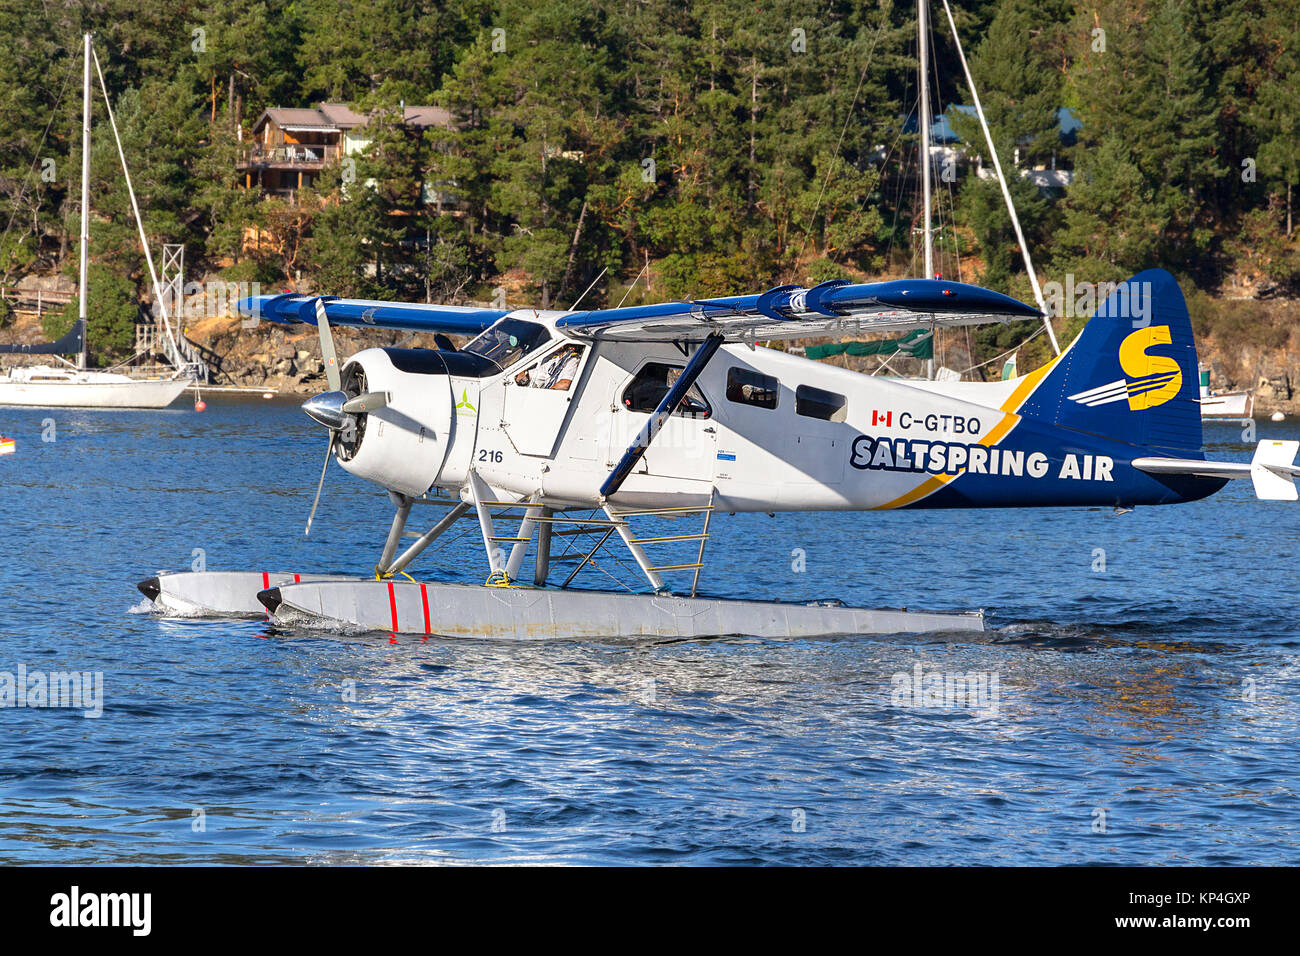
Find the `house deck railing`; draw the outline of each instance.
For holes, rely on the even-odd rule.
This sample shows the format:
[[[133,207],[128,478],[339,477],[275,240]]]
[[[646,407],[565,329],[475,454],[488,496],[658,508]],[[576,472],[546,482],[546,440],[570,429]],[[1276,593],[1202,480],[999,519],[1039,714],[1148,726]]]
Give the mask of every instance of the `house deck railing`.
[[[267,147],[269,146],[255,145],[246,150],[241,160],[241,165],[248,167],[275,166],[316,169],[338,160],[341,148],[337,144],[287,145]]]

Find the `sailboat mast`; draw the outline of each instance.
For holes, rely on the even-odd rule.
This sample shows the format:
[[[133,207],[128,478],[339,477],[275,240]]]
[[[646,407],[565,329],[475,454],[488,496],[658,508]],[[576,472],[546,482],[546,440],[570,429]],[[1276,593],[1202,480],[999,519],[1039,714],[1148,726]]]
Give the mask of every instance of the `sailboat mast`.
[[[1007,182],[1002,169],[995,144],[963,50],[950,5],[947,0],[942,1],[952,33],[955,46],[985,139],[1000,188],[1018,241],[1026,271],[1038,306],[1044,317],[1044,326],[1054,353],[1059,355],[1061,350],[1052,325],[1050,313],[1047,307]]]
[[[82,329],[81,348],[78,358],[78,368],[85,369],[87,365],[88,337],[86,324],[88,313],[88,260],[90,152],[91,110],[90,86],[91,82],[91,34],[86,33],[83,38],[84,67],[83,72],[83,111],[79,263],[79,321]]]
[[[931,113],[928,81],[929,77],[927,0],[918,0],[917,10],[919,60],[919,94],[920,102],[919,121],[921,137],[920,156],[924,211],[923,234],[924,279],[934,279],[934,271],[932,233],[932,191],[930,153]]]
[[[919,123],[921,136],[919,156],[922,176],[923,206],[923,242],[924,278],[931,279],[935,277],[933,257],[932,224],[932,193],[930,151],[931,115],[929,94],[928,13],[926,0],[917,0],[917,23],[919,74]],[[934,352],[927,363],[927,379],[934,379]],[[932,325],[931,330],[932,350],[935,331]]]

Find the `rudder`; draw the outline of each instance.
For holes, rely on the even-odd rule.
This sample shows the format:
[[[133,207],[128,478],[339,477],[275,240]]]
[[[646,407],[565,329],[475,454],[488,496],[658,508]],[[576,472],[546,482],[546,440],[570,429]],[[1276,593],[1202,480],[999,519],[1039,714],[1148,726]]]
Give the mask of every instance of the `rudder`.
[[[1018,411],[1018,415],[1138,445],[1203,455],[1196,347],[1185,300],[1172,274],[1152,268],[1118,285],[1099,307],[1071,346],[1050,366],[1043,380]]]

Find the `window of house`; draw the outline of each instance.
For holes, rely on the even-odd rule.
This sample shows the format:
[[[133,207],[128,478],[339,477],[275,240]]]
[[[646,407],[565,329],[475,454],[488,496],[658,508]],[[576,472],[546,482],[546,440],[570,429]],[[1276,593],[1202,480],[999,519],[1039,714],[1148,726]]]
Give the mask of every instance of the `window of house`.
[[[742,367],[733,367],[728,370],[726,397],[733,402],[774,410],[778,405],[779,389],[779,379]]]
[[[649,413],[655,410],[682,373],[683,367],[661,363],[651,362],[644,365],[624,390],[622,400],[624,407],[632,411]],[[702,418],[711,418],[711,407],[697,386],[693,385],[674,414],[687,417]]]
[[[847,398],[842,395],[806,385],[800,385],[796,390],[796,411],[798,415],[834,422],[844,422],[847,417]]]

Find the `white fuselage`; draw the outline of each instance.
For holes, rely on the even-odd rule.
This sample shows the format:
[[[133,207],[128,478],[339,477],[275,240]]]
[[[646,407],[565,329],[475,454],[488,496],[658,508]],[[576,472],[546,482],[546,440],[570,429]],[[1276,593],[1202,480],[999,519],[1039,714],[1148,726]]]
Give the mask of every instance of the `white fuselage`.
[[[709,416],[672,415],[614,499],[616,503],[647,507],[707,500],[714,490],[727,511],[837,510],[880,507],[907,493],[917,483],[912,475],[873,474],[871,480],[851,465],[854,439],[864,431],[879,432],[889,411],[892,430],[904,436],[933,414],[936,434],[987,433],[1006,416],[995,408],[959,400],[916,385],[872,377],[768,349],[724,345],[696,383],[709,408]],[[490,485],[525,495],[539,490],[546,498],[594,504],[599,486],[647,422],[651,413],[626,408],[622,397],[640,369],[651,362],[684,366],[687,360],[673,345],[598,343],[585,363],[583,387],[573,395],[516,387],[506,378],[482,385],[476,417],[462,409],[455,422],[459,433],[438,483],[459,488],[470,465]],[[728,396],[728,379],[737,370],[777,379],[775,407],[736,401]],[[845,408],[831,420],[801,413],[797,393],[802,386],[844,397]],[[908,428],[899,427],[901,414],[907,414]]]
[[[977,458],[965,468],[990,467],[985,452],[964,449],[999,439],[1019,420],[1003,408],[1021,380],[990,383],[947,383],[874,377],[770,349],[727,344],[714,356],[695,385],[707,409],[672,415],[610,503],[617,507],[680,506],[714,500],[727,511],[853,510],[900,506],[944,482],[924,469],[871,469],[863,436],[956,445]],[[471,469],[496,492],[516,497],[535,495],[556,506],[595,507],[600,503],[599,487],[651,417],[657,393],[629,394],[648,367],[683,369],[689,359],[672,343],[595,342],[560,336],[490,378],[424,375],[419,382],[402,381],[379,349],[353,357],[367,366],[371,388],[391,389],[392,405],[369,416],[361,454],[343,467],[403,494],[420,495],[432,485],[462,495]],[[573,375],[568,388],[539,387],[548,365],[563,349],[581,348],[581,358],[564,373]],[[555,315],[529,312],[517,315],[541,323]],[[1027,468],[1023,457],[1012,465],[1019,474]]]

